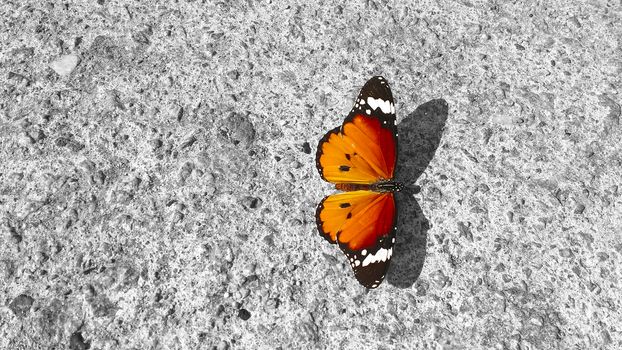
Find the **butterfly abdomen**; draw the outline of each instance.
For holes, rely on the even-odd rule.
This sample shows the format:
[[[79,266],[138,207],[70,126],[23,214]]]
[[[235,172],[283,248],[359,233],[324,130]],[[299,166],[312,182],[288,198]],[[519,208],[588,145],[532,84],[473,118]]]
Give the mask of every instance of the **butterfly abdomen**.
[[[372,184],[341,183],[335,184],[335,188],[345,192],[363,190],[378,192],[399,192],[402,188],[402,184],[398,182],[390,181],[382,181]]]
[[[365,190],[370,190],[371,185],[369,184],[361,184],[345,183],[341,183],[339,184],[335,184],[335,188],[338,190],[346,192],[352,191]]]

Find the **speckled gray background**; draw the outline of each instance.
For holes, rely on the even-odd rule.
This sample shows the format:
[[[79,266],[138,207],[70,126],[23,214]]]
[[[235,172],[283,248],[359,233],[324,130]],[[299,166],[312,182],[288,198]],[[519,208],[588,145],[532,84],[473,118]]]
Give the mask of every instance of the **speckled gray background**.
[[[0,3],[0,349],[389,349],[393,348],[618,349],[622,346],[621,298],[622,223],[621,87],[622,65],[622,3],[618,1],[431,1],[405,2],[357,1],[338,6],[329,1],[144,1],[6,1]],[[400,194],[399,236],[391,270],[381,288],[368,292],[358,285],[342,253],[318,236],[314,221],[315,204],[333,189],[318,176],[313,159],[318,138],[343,120],[362,84],[375,73],[385,76],[393,87],[400,131],[399,177],[423,187],[418,195]]]

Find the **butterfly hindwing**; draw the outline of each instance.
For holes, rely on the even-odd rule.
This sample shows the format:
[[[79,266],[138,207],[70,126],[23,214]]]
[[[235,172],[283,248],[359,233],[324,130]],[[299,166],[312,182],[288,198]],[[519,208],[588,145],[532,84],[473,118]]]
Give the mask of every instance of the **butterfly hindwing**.
[[[376,288],[382,281],[386,274],[392,254],[392,249],[395,239],[397,209],[393,193],[389,192],[375,192],[362,190],[335,194],[324,198],[318,207],[316,218],[318,229],[321,235],[332,243],[338,243],[341,249],[345,253],[358,281],[367,288]]]
[[[397,153],[397,134],[394,102],[389,85],[383,77],[373,77],[362,88],[351,111],[341,127],[329,131],[319,142],[316,157],[316,165],[323,179],[335,183],[354,183],[369,184],[393,178]]]

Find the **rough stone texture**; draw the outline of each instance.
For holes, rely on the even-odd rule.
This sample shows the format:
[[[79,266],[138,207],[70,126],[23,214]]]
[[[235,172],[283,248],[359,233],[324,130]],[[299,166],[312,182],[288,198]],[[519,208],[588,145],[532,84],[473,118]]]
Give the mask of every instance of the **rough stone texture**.
[[[341,6],[329,1],[174,1],[124,2],[111,0],[51,1],[2,1],[0,9],[0,333],[0,349],[156,349],[427,348],[568,349],[621,348],[622,174],[621,136],[622,8],[620,1],[421,1],[407,6],[404,1],[355,1]],[[419,195],[400,194],[399,235],[391,271],[382,287],[369,293],[357,284],[342,253],[318,236],[313,222],[316,203],[333,189],[317,175],[313,158],[319,137],[342,121],[362,83],[377,73],[389,79],[396,98],[401,141],[399,178],[422,186]],[[66,55],[75,55],[77,66],[64,77],[50,68]]]

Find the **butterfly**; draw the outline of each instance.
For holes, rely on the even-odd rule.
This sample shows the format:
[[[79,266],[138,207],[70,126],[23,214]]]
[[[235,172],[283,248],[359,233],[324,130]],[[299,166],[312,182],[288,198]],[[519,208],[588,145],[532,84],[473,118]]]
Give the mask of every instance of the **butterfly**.
[[[368,80],[361,90],[352,109],[342,125],[331,130],[322,137],[318,144],[316,156],[316,166],[323,179],[334,184],[336,189],[344,192],[328,195],[319,204],[316,211],[316,221],[319,234],[333,244],[337,244],[347,257],[356,278],[363,286],[370,289],[377,288],[385,278],[393,252],[396,233],[397,207],[394,194],[402,189],[402,184],[394,180],[397,155],[397,143],[398,137],[394,102],[388,82],[382,76],[376,76]]]

